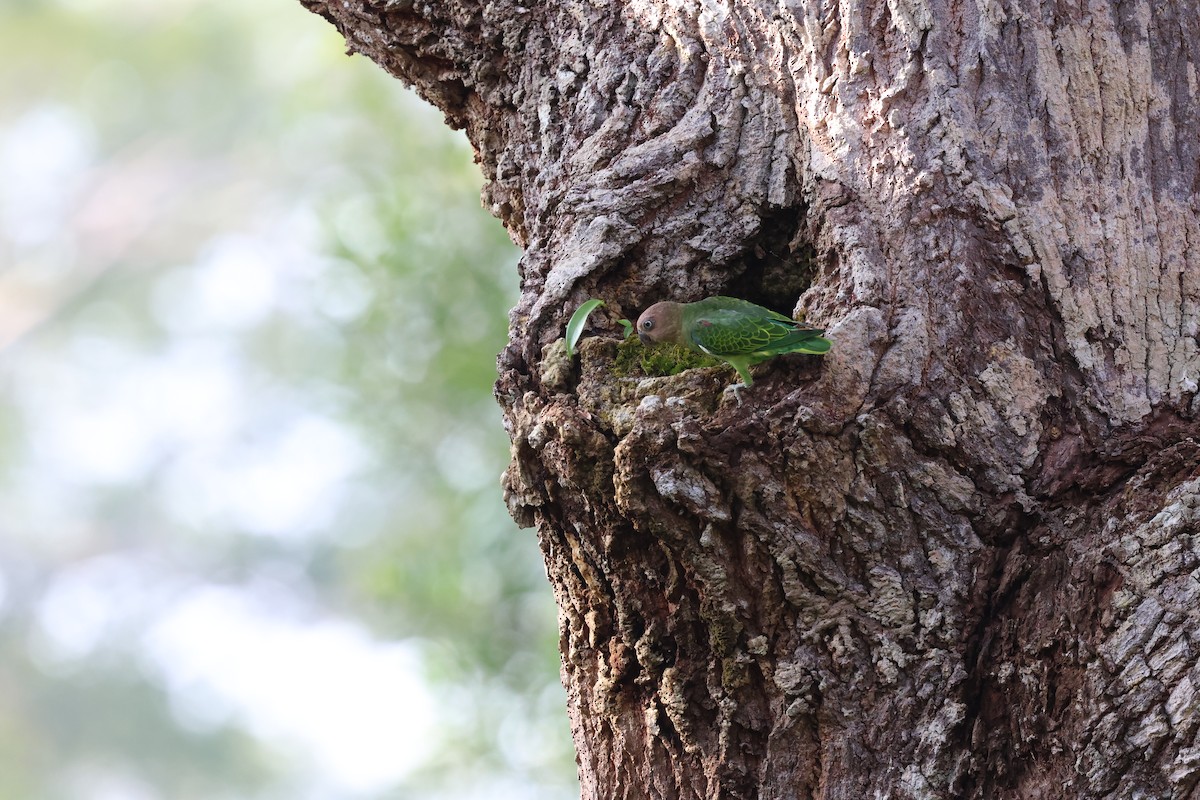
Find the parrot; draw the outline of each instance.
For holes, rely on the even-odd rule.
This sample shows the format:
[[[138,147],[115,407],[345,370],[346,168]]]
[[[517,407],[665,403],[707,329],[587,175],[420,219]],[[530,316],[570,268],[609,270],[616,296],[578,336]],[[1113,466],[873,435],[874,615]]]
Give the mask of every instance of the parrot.
[[[714,296],[692,303],[658,302],[646,309],[637,320],[636,329],[640,340],[647,345],[662,342],[673,342],[725,361],[736,370],[741,382],[729,387],[741,405],[739,390],[751,386],[753,382],[749,367],[775,356],[790,353],[825,354],[833,344],[821,335],[825,331],[798,322],[786,316],[742,299],[724,296]]]

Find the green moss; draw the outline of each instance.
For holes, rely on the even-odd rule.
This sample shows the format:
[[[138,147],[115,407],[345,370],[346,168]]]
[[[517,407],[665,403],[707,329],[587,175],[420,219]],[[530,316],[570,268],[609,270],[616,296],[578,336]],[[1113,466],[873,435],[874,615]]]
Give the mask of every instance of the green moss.
[[[656,377],[675,375],[689,369],[717,366],[724,362],[693,351],[683,346],[671,344],[662,344],[647,348],[637,337],[631,337],[618,344],[616,357],[613,364],[613,373],[619,377],[643,376]]]
[[[740,621],[732,615],[722,610],[714,604],[707,601],[702,601],[700,615],[702,620],[707,623],[709,643],[713,653],[722,661],[722,685],[729,690],[746,685],[749,680],[748,672],[744,664],[739,663],[737,657],[738,643],[744,630]]]
[[[735,689],[740,688],[749,684],[749,672],[747,666],[732,660],[725,660],[722,664],[722,686],[726,689]]]
[[[705,619],[709,624],[709,641],[714,653],[723,658],[728,658],[733,655],[740,635],[742,631],[742,626],[735,618],[729,615],[722,614]],[[705,616],[702,608],[702,617]]]

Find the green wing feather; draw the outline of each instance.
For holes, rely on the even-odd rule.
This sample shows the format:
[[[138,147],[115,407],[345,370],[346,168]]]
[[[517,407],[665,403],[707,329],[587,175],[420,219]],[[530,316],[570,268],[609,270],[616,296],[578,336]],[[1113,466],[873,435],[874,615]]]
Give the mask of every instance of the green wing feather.
[[[831,348],[831,342],[822,337],[823,330],[806,326],[783,315],[744,300],[718,296],[688,305],[685,312],[685,329],[693,344],[702,350],[718,357],[732,356],[737,357],[766,358],[786,353],[824,354]]]

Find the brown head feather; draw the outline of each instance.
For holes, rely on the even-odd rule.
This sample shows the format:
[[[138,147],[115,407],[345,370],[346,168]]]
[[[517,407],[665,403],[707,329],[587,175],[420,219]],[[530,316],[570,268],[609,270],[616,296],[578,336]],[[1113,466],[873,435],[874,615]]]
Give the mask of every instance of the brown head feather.
[[[648,308],[638,319],[636,329],[640,339],[646,344],[664,342],[684,343],[682,324],[682,304],[668,301],[656,303]]]

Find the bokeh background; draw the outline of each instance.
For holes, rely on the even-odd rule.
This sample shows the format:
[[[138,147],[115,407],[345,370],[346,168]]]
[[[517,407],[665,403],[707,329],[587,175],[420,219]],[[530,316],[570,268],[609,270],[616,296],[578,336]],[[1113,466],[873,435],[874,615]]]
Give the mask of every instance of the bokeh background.
[[[507,798],[565,800],[578,796],[557,660],[554,606],[531,532],[516,530],[504,511],[497,482],[508,450],[491,387],[516,287],[516,252],[498,223],[479,207],[480,176],[467,141],[401,85],[363,58],[348,58],[334,29],[290,0],[0,0],[0,800],[208,798]]]

